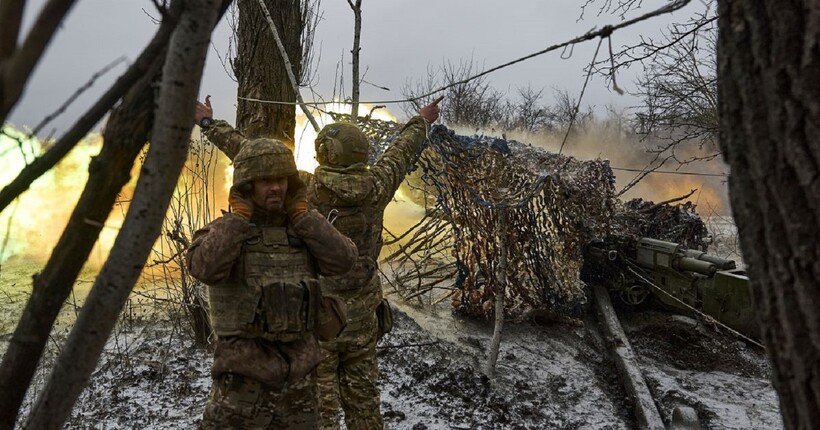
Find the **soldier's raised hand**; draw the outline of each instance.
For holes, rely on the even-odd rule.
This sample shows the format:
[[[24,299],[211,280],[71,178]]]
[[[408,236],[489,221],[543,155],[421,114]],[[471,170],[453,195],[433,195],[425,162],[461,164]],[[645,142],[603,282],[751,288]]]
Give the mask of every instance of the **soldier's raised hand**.
[[[207,95],[204,103],[197,101],[195,109],[195,124],[200,125],[203,118],[213,118],[213,111],[210,100],[211,95]]]
[[[437,105],[443,100],[444,96],[440,96],[429,104],[421,108],[419,112],[419,115],[426,119],[429,123],[433,123],[438,119],[440,112],[440,107]]]

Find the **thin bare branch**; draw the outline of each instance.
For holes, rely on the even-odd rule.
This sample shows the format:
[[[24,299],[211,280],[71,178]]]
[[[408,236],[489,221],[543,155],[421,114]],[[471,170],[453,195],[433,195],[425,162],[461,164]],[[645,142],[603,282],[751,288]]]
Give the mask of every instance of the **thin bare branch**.
[[[145,74],[157,56],[165,47],[173,29],[176,25],[177,18],[171,13],[157,31],[154,37],[137,59],[129,68],[71,128],[44,154],[25,167],[13,181],[0,190],[0,211],[4,210],[13,200],[28,189],[32,182],[49,170],[66,155],[111,108],[135,82]]]
[[[31,131],[30,135],[36,136],[42,128],[61,114],[83,93],[91,87],[96,81],[96,80],[121,63],[125,62],[126,58],[125,57],[121,57],[107,65],[92,75],[86,83],[80,87],[54,112],[46,117]]]
[[[351,114],[352,121],[355,122],[358,115],[360,92],[360,55],[361,48],[360,44],[361,32],[361,15],[362,11],[361,6],[362,0],[356,0],[355,4],[350,0],[347,1],[354,14],[354,35],[353,46],[351,51],[352,57],[352,77]]]

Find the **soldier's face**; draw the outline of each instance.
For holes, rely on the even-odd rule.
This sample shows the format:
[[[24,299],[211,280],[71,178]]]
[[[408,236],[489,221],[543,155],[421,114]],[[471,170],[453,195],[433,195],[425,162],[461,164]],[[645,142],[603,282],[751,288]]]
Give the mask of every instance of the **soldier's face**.
[[[253,181],[253,194],[252,198],[257,205],[264,208],[269,211],[277,209],[282,209],[285,199],[288,187],[288,182],[287,177],[266,177],[257,179]]]

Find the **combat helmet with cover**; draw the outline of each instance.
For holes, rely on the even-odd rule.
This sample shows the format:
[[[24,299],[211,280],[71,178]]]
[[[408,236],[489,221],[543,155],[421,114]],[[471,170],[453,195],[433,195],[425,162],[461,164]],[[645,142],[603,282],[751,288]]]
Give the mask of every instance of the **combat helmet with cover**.
[[[266,177],[290,177],[298,174],[292,151],[279,140],[268,138],[257,138],[243,144],[233,161],[234,166],[233,181],[233,186],[251,183],[255,179]]]
[[[368,158],[368,153],[370,144],[366,135],[355,125],[351,123],[332,123],[324,127],[319,133],[315,141],[316,157],[320,164],[335,167],[347,167],[359,163],[366,163]]]

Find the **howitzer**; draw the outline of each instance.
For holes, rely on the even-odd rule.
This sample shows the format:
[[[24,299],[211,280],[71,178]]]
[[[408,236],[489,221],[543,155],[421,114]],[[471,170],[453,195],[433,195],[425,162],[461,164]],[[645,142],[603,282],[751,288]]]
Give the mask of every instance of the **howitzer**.
[[[737,269],[734,261],[707,254],[700,251],[686,249],[681,244],[648,238],[633,240],[622,237],[611,237],[604,241],[592,242],[586,249],[584,265],[581,272],[581,280],[603,284],[612,292],[617,293],[626,304],[639,305],[651,296],[664,305],[684,314],[697,313],[704,314],[722,324],[747,336],[755,339],[759,339],[759,327],[756,319],[749,282],[744,270]]]

